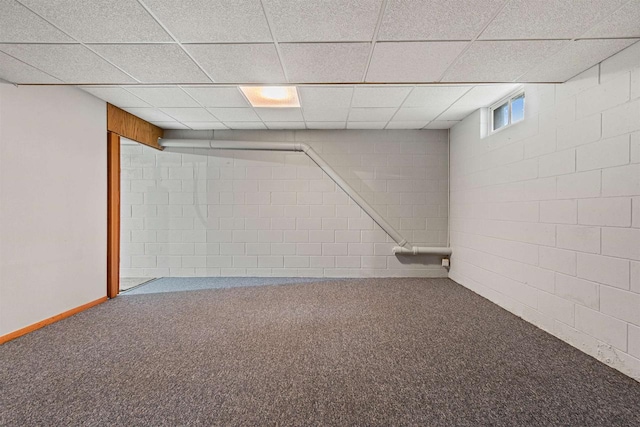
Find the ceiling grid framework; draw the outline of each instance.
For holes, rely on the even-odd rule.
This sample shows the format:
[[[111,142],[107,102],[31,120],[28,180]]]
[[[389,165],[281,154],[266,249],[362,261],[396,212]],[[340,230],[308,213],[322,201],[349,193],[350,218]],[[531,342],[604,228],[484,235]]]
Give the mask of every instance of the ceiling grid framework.
[[[399,0],[326,0],[322,1],[256,0],[97,0],[89,2],[70,0],[4,0],[0,2],[0,79],[19,84],[76,84],[99,97],[166,128],[220,129],[407,128],[449,128],[471,111],[492,103],[523,82],[563,82],[640,40],[640,0],[488,0],[481,2],[461,0],[429,0],[410,2]],[[236,84],[297,84],[302,102],[300,111],[266,111],[249,105]],[[358,104],[360,94],[368,91],[383,97],[386,92],[401,101],[383,106],[379,103]],[[349,104],[331,100],[342,90],[342,99],[350,94]],[[415,102],[426,96],[423,106]],[[305,101],[305,92],[315,102]]]

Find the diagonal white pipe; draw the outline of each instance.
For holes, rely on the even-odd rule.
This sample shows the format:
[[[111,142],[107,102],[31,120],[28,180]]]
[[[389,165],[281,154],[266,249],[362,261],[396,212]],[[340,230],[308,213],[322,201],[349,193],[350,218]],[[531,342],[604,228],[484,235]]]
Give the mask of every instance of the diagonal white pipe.
[[[416,255],[422,254],[443,255],[447,256],[451,254],[451,249],[447,247],[418,247],[410,245],[404,237],[390,224],[349,185],[312,147],[305,143],[295,142],[270,142],[248,141],[188,139],[159,139],[160,145],[167,148],[197,148],[231,150],[289,151],[303,152],[313,161],[359,206],[399,245],[393,248],[393,254]]]

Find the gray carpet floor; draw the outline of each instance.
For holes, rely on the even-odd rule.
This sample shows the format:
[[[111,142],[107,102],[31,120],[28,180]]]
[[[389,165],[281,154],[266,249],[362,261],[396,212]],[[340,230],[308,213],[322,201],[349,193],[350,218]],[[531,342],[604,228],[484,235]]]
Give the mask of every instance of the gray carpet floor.
[[[111,425],[134,426],[191,425],[251,426],[256,425],[303,426],[349,425],[494,426],[640,426],[640,384],[547,334],[447,279],[351,279],[312,283],[125,295],[0,346],[0,425],[21,426]]]

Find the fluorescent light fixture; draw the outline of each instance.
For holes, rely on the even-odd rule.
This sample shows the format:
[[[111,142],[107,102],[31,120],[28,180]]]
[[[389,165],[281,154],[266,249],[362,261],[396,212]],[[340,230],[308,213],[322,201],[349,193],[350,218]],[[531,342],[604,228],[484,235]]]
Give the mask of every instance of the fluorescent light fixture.
[[[253,107],[300,107],[297,89],[295,86],[240,86],[240,90],[242,91]]]

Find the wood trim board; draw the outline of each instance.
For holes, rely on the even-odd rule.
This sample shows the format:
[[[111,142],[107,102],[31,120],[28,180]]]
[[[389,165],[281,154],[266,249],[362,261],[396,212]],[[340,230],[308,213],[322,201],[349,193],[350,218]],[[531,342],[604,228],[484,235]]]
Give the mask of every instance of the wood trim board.
[[[69,317],[106,301],[107,297],[105,296],[67,311],[43,320],[0,337],[0,344],[2,344],[36,330],[48,325]]]
[[[140,118],[117,107],[107,103],[107,130],[126,138],[140,143],[158,150],[164,149],[159,144],[158,139],[164,137],[164,130]]]
[[[112,298],[118,295],[119,291],[120,245],[120,135],[108,131],[107,138],[107,210],[107,297]]]

